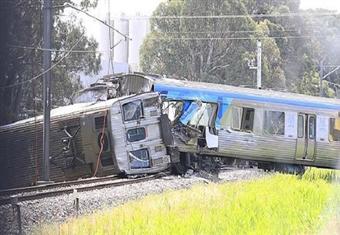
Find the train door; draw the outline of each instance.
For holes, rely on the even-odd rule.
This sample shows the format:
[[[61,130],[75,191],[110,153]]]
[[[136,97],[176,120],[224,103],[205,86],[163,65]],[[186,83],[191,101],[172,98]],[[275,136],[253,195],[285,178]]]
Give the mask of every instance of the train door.
[[[314,161],[315,152],[316,140],[316,116],[312,114],[300,113],[298,116],[298,136],[297,140],[296,159],[299,160]]]

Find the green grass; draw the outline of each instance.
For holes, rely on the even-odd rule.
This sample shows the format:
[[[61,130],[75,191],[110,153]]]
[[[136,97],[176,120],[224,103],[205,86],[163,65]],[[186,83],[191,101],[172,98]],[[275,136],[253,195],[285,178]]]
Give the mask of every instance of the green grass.
[[[88,216],[73,219],[61,225],[49,225],[42,228],[38,233],[46,234],[177,234],[313,234],[324,231],[329,232],[329,226],[328,221],[336,220],[337,216],[336,212],[340,204],[339,186],[328,183],[333,177],[333,173],[313,169],[306,172],[305,176],[301,177],[286,175],[275,175],[252,181],[222,184],[202,185],[195,186],[191,189],[165,193],[160,195],[152,195],[138,201],[133,201],[118,207]]]
[[[320,180],[324,180],[331,183],[332,182],[339,182],[340,178],[340,171],[324,169],[312,168],[308,168],[305,173],[302,177],[303,179],[311,181]]]

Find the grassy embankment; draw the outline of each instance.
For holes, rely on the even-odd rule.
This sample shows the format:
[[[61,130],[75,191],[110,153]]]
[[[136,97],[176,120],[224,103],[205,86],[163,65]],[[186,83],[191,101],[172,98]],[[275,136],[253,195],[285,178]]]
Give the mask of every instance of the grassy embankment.
[[[335,211],[340,205],[340,197],[335,193],[340,191],[339,185],[329,183],[339,176],[332,171],[318,170],[313,169],[309,171],[302,177],[287,175],[275,175],[252,181],[232,183],[220,185],[213,184],[196,186],[189,190],[183,190],[175,192],[168,192],[161,195],[152,195],[138,201],[134,201],[112,209],[85,217],[71,220],[64,224],[45,227],[40,233],[47,234],[186,234],[313,234],[321,231],[334,232],[334,226],[330,231],[324,226],[333,226],[336,215]]]

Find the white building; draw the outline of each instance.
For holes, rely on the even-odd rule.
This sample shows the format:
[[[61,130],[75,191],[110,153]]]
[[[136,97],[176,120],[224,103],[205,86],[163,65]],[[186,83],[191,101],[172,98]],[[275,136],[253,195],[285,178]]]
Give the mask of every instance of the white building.
[[[114,48],[113,53],[114,57],[114,72],[131,72],[140,70],[139,61],[139,54],[141,46],[145,37],[150,30],[149,21],[144,19],[143,20],[133,17],[128,17],[123,15],[119,18],[114,18],[114,27],[120,32],[125,35],[128,35],[129,39],[127,39],[123,36],[117,32],[114,32]]]

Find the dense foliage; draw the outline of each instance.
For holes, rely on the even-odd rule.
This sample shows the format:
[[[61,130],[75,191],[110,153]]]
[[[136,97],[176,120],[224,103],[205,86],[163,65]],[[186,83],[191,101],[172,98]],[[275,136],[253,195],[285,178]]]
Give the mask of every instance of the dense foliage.
[[[151,31],[144,42],[141,52],[141,66],[144,71],[168,75],[191,80],[215,82],[236,85],[254,86],[256,77],[255,71],[249,69],[248,62],[256,59],[256,40],[261,39],[263,46],[262,76],[264,88],[280,90],[285,90],[313,95],[319,95],[320,64],[328,65],[323,68],[325,74],[340,64],[339,52],[340,46],[338,41],[340,26],[340,19],[338,15],[330,15],[330,11],[323,10],[313,11],[303,11],[299,9],[300,0],[215,0],[211,1],[199,0],[180,0],[161,3],[155,11],[151,20]],[[336,87],[334,83],[340,83],[340,73],[334,73],[326,79],[331,83],[324,81],[324,95],[331,97],[335,96]],[[195,16],[231,16],[216,18],[195,18]],[[165,16],[190,16],[188,17],[170,18]],[[263,15],[258,17],[253,15]]]
[[[30,82],[25,82],[42,73],[42,50],[38,49],[42,47],[42,1],[38,0],[5,0],[0,2],[0,84],[0,124],[4,124],[39,113],[42,109],[42,76]],[[73,92],[80,87],[79,76],[80,72],[90,75],[96,73],[100,67],[100,55],[95,53],[70,53],[68,57],[60,62],[52,71],[52,104],[54,107],[68,103]],[[53,31],[52,48],[57,50],[52,52],[52,65],[60,60],[66,55],[68,50],[79,40],[79,42],[73,50],[82,51],[95,51],[99,45],[93,38],[83,37],[86,29],[76,19],[76,15],[65,17],[63,3],[73,3],[73,0],[53,0],[53,12],[54,16]],[[83,0],[78,2],[80,7],[85,10],[96,5],[98,0]]]

